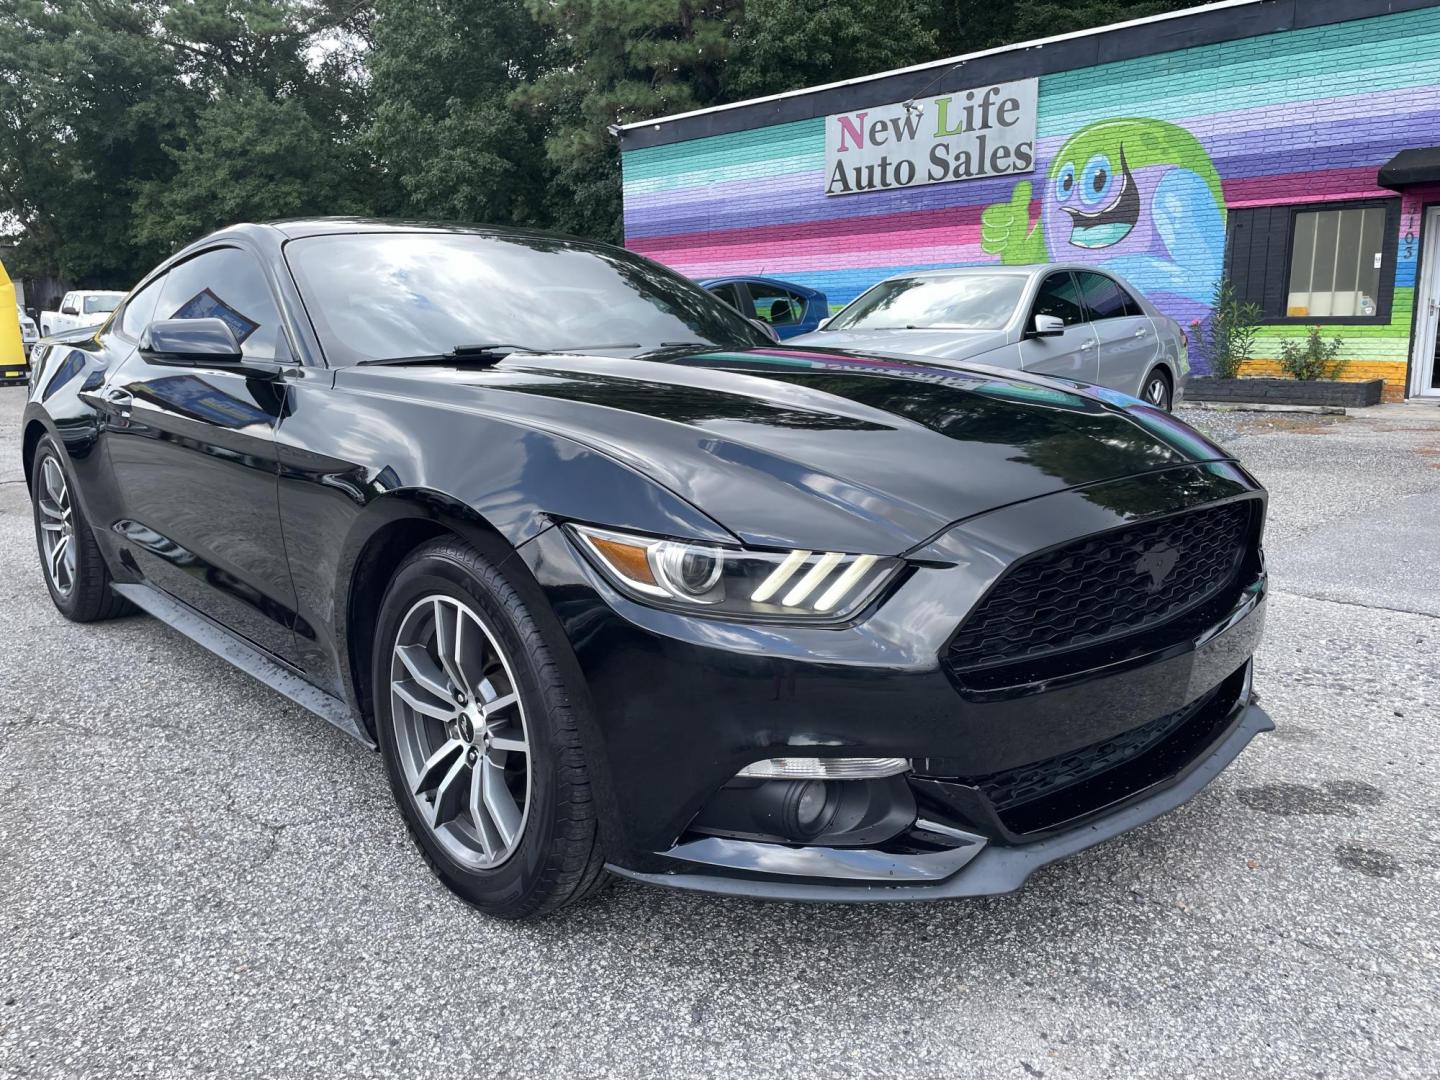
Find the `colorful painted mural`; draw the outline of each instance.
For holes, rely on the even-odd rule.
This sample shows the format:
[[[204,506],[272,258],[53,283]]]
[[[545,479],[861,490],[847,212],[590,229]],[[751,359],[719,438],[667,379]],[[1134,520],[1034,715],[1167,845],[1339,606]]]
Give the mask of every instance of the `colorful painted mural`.
[[[1108,119],[1089,125],[1066,142],[1054,157],[1045,180],[1039,219],[1030,225],[1031,181],[1016,182],[1009,201],[990,206],[981,213],[981,247],[1007,264],[1075,261],[1098,265],[1123,276],[1184,325],[1206,313],[1223,266],[1226,212],[1220,176],[1198,139],[1177,125],[1154,119]]]
[[[694,277],[763,272],[819,288],[838,306],[892,272],[949,265],[1061,258],[1097,261],[1132,279],[1183,325],[1203,310],[1223,260],[1226,212],[1245,207],[1398,196],[1376,185],[1377,168],[1402,149],[1440,144],[1440,8],[1430,8],[1207,45],[1040,77],[1035,172],[1029,179],[995,177],[898,190],[826,197],[823,117],[624,152],[626,243]],[[1401,366],[1407,357],[1415,259],[1402,234],[1414,216],[1406,200],[1390,325],[1348,326],[1342,335],[1352,360]]]

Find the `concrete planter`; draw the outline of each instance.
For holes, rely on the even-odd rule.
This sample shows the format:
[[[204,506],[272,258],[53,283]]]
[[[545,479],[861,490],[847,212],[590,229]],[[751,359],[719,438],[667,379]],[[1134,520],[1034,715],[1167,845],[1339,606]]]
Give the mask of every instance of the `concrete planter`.
[[[1212,402],[1359,407],[1375,405],[1381,402],[1384,383],[1381,379],[1351,382],[1324,380],[1301,381],[1275,378],[1247,378],[1227,379],[1201,377],[1188,379],[1184,392],[1186,400]]]

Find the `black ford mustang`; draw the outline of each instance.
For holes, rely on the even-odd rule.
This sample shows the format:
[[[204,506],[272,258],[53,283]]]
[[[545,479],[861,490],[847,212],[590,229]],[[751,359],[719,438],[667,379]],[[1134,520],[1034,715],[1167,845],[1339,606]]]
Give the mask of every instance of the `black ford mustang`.
[[[895,901],[1010,891],[1037,867],[1153,818],[1196,794],[1270,721],[1253,702],[1250,661],[1264,618],[1263,491],[1226,453],[1162,411],[1108,391],[1038,377],[779,346],[717,299],[661,266],[608,246],[495,229],[324,220],[229,228],[192,245],[150,274],[91,339],[40,349],[25,416],[24,457],[47,586],[61,613],[82,622],[143,608],[382,752],[400,810],[428,863],[463,898],[498,916],[534,916],[583,896],[612,872],[670,886],[775,898]]]

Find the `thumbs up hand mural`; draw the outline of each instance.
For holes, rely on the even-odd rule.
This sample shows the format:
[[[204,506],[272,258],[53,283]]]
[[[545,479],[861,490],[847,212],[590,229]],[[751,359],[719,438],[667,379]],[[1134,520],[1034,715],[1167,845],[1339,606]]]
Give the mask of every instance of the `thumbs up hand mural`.
[[[1019,264],[1046,261],[1045,247],[1039,221],[1032,227],[1030,217],[1032,185],[1028,180],[1016,183],[1008,202],[992,204],[983,211],[981,217],[981,241],[984,252],[999,255],[1004,264]]]

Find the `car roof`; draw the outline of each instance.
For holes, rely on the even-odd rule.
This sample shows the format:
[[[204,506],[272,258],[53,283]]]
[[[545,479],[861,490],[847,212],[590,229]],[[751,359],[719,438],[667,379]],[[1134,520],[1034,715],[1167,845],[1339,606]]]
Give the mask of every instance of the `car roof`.
[[[1043,273],[1062,271],[1078,271],[1097,272],[1117,279],[1122,276],[1102,267],[1072,262],[1056,262],[1052,263],[967,265],[940,267],[897,273],[885,279],[992,275],[1031,276]]]
[[[260,227],[277,231],[289,239],[332,234],[426,232],[470,234],[492,236],[511,236],[519,238],[561,239],[585,242],[583,238],[573,237],[537,229],[482,224],[411,219],[391,219],[356,217],[319,217],[286,219],[263,223]],[[254,228],[254,226],[236,226],[236,228]]]
[[[426,233],[448,233],[510,238],[523,241],[557,243],[594,247],[597,242],[536,229],[424,220],[336,217],[299,218],[253,223],[239,223],[211,232],[187,244],[153,270],[147,279],[211,246],[247,241],[264,249],[277,250],[290,240],[327,235]]]
[[[819,290],[791,281],[755,274],[740,274],[717,277],[709,277],[697,279],[697,283],[706,288],[716,285],[739,282],[753,282],[806,294],[820,295]]]

